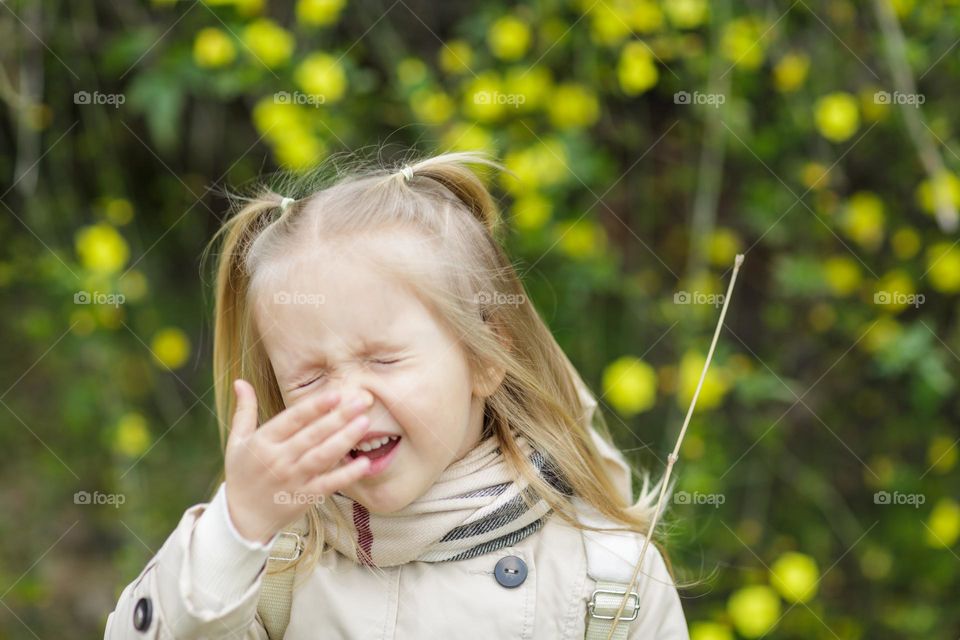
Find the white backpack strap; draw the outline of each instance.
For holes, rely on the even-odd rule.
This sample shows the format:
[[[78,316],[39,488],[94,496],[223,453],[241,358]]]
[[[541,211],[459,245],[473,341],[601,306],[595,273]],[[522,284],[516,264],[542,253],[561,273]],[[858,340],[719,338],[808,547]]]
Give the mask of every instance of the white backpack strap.
[[[639,595],[630,585],[634,567],[639,558],[641,548],[638,535],[633,532],[595,531],[581,530],[587,559],[587,573],[589,578],[595,581],[595,588],[587,605],[587,614],[585,638],[589,640],[606,639],[625,593],[629,595],[612,637],[615,640],[626,640],[631,622],[638,617],[640,600]],[[577,510],[579,519],[584,524],[596,527],[616,528],[618,524],[609,520],[580,498],[574,497],[573,502]]]
[[[296,572],[295,568],[280,569],[300,557],[304,548],[303,534],[306,530],[305,520],[296,525],[281,531],[272,546],[261,588],[257,611],[270,640],[281,640],[284,636],[289,623],[294,583]],[[270,570],[279,572],[270,574]]]

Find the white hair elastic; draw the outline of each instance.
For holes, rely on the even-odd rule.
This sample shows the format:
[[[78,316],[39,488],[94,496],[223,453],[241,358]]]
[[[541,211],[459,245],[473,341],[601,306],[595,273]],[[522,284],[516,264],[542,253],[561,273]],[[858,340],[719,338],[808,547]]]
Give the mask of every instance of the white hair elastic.
[[[405,165],[400,171],[405,180],[405,181],[409,182],[413,177],[414,173],[413,174],[413,169],[409,165]]]
[[[281,212],[285,212],[289,207],[289,206],[295,202],[293,198],[288,197],[284,197],[281,201],[279,207]]]

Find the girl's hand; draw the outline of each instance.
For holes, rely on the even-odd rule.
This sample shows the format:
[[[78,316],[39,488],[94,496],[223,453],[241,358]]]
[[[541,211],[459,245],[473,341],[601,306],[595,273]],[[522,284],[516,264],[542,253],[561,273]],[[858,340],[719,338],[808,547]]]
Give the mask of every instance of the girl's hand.
[[[257,399],[253,387],[244,380],[236,380],[233,387],[238,400],[225,453],[225,471],[229,514],[238,532],[247,539],[266,543],[281,529],[307,511],[313,502],[318,501],[363,477],[371,464],[365,456],[340,464],[369,428],[369,418],[362,414],[372,405],[373,397],[365,391],[351,395],[342,402],[337,392],[327,392],[308,397],[288,408],[257,428]]]

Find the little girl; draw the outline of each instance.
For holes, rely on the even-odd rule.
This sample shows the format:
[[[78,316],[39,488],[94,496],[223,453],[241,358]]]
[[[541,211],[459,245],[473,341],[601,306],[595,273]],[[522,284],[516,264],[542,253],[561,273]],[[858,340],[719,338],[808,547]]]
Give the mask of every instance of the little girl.
[[[225,479],[210,502],[190,507],[166,543],[122,594],[107,622],[106,638],[533,639],[688,639],[679,596],[661,555],[650,545],[635,583],[631,580],[655,507],[646,481],[638,501],[632,498],[631,469],[610,438],[595,401],[527,297],[516,272],[499,244],[498,207],[471,165],[503,168],[479,153],[451,153],[429,158],[390,173],[379,169],[351,174],[316,192],[301,194],[265,192],[243,205],[221,230],[216,287],[214,371],[225,453]]]

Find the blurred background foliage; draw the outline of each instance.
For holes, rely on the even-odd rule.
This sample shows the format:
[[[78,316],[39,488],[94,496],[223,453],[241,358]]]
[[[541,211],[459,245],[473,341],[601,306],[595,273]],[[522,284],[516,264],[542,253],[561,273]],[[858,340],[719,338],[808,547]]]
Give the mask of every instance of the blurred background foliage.
[[[743,638],[955,638],[960,632],[960,582],[956,388],[960,259],[955,230],[960,193],[956,89],[960,84],[957,0],[741,2],[694,0],[547,0],[523,4],[227,0],[118,3],[10,0],[1,9],[0,293],[4,307],[0,446],[4,450],[0,633],[6,637],[96,637],[122,588],[160,546],[187,506],[209,499],[220,464],[210,369],[210,277],[198,269],[201,250],[226,213],[222,190],[242,187],[278,167],[301,172],[334,153],[374,148],[390,163],[409,150],[483,149],[497,156],[515,175],[491,178],[507,219],[509,246],[534,302],[601,401],[618,443],[640,465],[660,473],[696,383],[735,253],[747,256],[724,334],[678,466],[678,497],[671,506],[666,542],[684,589],[684,606],[695,640]]]

